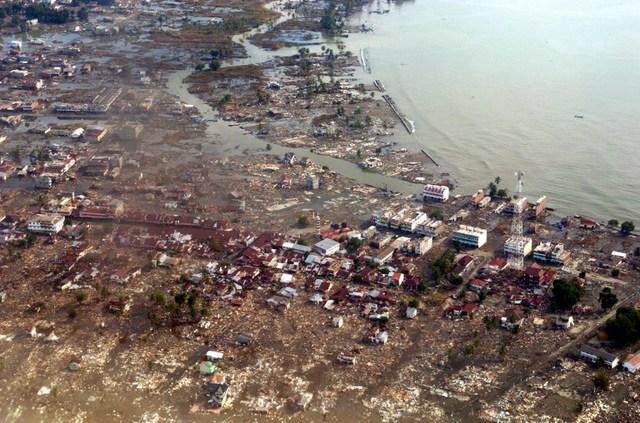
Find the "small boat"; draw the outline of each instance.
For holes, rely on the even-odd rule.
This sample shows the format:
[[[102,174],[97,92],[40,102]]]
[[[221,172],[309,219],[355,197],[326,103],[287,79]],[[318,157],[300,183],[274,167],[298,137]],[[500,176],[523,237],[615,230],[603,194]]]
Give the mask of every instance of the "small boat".
[[[574,118],[578,119],[582,119],[585,117],[582,115],[574,115]]]

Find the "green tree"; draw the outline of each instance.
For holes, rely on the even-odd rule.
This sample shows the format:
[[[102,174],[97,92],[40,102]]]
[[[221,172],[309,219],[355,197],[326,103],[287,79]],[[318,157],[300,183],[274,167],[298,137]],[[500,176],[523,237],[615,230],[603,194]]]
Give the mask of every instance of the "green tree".
[[[176,302],[172,301],[168,303],[167,303],[165,307],[166,311],[173,316],[177,315],[178,312],[180,307],[179,306]]]
[[[430,217],[433,219],[439,220],[443,220],[444,218],[444,214],[442,209],[436,209],[431,212]]]
[[[497,196],[503,198],[509,197],[508,196],[508,190],[503,188],[497,191]]]
[[[447,249],[438,259],[431,264],[431,266],[434,276],[435,280],[439,280],[443,276],[451,270],[455,256],[455,250],[451,249]]]
[[[633,222],[629,221],[626,221],[621,224],[620,229],[621,233],[624,235],[628,235],[635,230],[635,226]]]
[[[568,281],[563,279],[559,279],[554,282],[552,290],[553,295],[551,301],[552,308],[562,310],[567,310],[577,304],[583,293],[583,291],[579,284],[575,281]]]
[[[479,302],[481,303],[486,299],[487,295],[487,291],[483,289],[479,292],[478,297]]]
[[[150,295],[150,299],[154,302],[161,305],[165,304],[166,298],[164,293],[160,291],[156,291]]]
[[[79,304],[83,303],[86,299],[87,298],[87,294],[83,291],[80,290],[75,293],[75,298],[78,303]]]
[[[619,223],[617,219],[611,219],[608,221],[608,225],[615,227],[616,227],[620,224]]]
[[[323,30],[329,33],[334,33],[338,28],[338,22],[336,18],[335,14],[332,9],[332,7],[328,7],[321,19],[320,24]]]
[[[11,158],[15,161],[20,161],[22,157],[21,151],[19,147],[17,146],[15,146],[10,152],[9,154]]]
[[[186,294],[183,292],[179,292],[174,295],[174,300],[177,305],[181,305],[185,303],[186,298]]]
[[[593,380],[594,387],[598,390],[606,391],[609,387],[609,377],[607,372],[603,370],[599,370],[596,374]]]
[[[420,301],[416,298],[411,298],[408,303],[409,307],[418,308],[420,308]]]
[[[216,239],[212,239],[209,244],[210,247],[212,251],[220,253],[224,252],[224,246]]]
[[[209,69],[213,71],[217,71],[221,66],[222,65],[220,61],[216,59],[214,59],[210,62]]]
[[[459,275],[452,275],[449,279],[449,280],[452,284],[457,286],[461,285],[464,281],[463,277]]]
[[[605,331],[611,340],[615,342],[619,346],[624,347],[632,344],[640,339],[640,313],[634,307],[620,307],[616,312],[616,316],[613,318],[608,320],[605,325]]]
[[[496,176],[494,180],[495,185],[499,185],[501,182],[501,178],[500,176]]]
[[[496,184],[494,182],[490,182],[488,185],[489,196],[494,197],[496,196],[498,188]]]
[[[31,5],[25,9],[25,16],[29,19],[38,19],[39,22],[50,24],[64,24],[70,21],[72,18],[70,11],[66,9],[57,10],[43,3]]]
[[[301,228],[306,228],[310,226],[310,221],[308,217],[306,216],[299,216],[297,222],[298,226],[303,227]]]
[[[500,324],[499,320],[496,316],[492,316],[486,315],[483,318],[483,323],[484,323],[487,330],[490,330],[498,328]]]
[[[79,20],[83,21],[87,21],[89,17],[89,13],[87,8],[86,7],[82,7],[77,13],[77,16]]]
[[[189,307],[193,307],[196,305],[198,297],[198,294],[194,291],[190,293],[187,299],[187,303]]]
[[[357,251],[360,246],[361,246],[362,242],[360,239],[354,237],[349,240],[349,241],[346,248],[349,253],[353,253]]]
[[[608,310],[612,308],[618,301],[617,296],[613,292],[610,287],[606,287],[602,289],[599,295],[599,301],[601,306],[604,310]]]
[[[25,245],[26,247],[30,247],[34,245],[37,240],[37,238],[33,233],[29,233],[25,238]]]
[[[69,318],[71,319],[75,319],[78,315],[78,309],[74,307],[72,308],[70,308],[67,313]]]

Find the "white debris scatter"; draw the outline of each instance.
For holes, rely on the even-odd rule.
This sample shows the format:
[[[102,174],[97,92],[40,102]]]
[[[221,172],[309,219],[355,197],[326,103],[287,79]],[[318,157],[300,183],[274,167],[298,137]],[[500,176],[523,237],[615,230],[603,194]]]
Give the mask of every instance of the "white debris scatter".
[[[497,377],[502,372],[497,368],[485,369],[474,366],[466,366],[465,368],[455,374],[456,375],[447,381],[446,388],[454,392],[470,394],[471,393],[478,394],[494,385]]]
[[[273,412],[282,407],[282,405],[278,402],[271,396],[262,395],[253,397],[241,402],[241,404],[251,411],[255,413],[266,414]]]
[[[418,407],[423,405],[419,399],[421,390],[415,387],[386,387],[380,395],[369,400],[363,400],[363,404],[368,408],[379,412],[382,418],[383,422],[395,422],[402,418],[418,411]]]
[[[585,404],[582,411],[578,417],[575,422],[578,423],[590,423],[595,421],[600,416],[606,416],[612,408],[600,399],[596,399]]]
[[[139,423],[166,423],[178,421],[172,415],[172,407],[166,407],[161,407],[156,411],[146,411],[140,416]]]
[[[159,372],[136,372],[133,381],[131,381],[131,386],[139,390],[151,391],[157,389],[162,383],[166,382],[167,376]]]
[[[37,393],[38,396],[46,396],[50,394],[51,392],[51,388],[44,386],[40,388]]]
[[[14,334],[10,334],[6,335],[0,334],[0,341],[5,341],[9,342],[13,340],[15,336]]]
[[[335,390],[323,390],[315,393],[316,399],[316,407],[312,406],[312,410],[319,413],[324,414],[328,413],[334,408],[338,398],[338,392]]]

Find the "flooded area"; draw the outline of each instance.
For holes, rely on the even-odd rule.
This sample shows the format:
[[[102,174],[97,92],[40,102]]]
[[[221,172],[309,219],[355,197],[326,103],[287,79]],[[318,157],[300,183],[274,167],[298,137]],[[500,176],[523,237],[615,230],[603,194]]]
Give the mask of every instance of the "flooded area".
[[[462,190],[472,192],[498,175],[509,177],[518,169],[528,174],[525,194],[534,197],[546,194],[560,213],[576,212],[605,220],[611,218],[640,220],[640,192],[637,188],[638,168],[633,161],[640,129],[638,125],[640,82],[640,4],[634,0],[612,2],[605,0],[572,1],[548,0],[533,3],[526,0],[494,0],[481,2],[465,0],[418,0],[389,3],[373,3],[354,19],[354,24],[372,26],[373,32],[350,35],[347,44],[355,52],[365,48],[369,51],[372,74],[361,76],[366,80],[380,79],[405,113],[417,123],[415,135],[398,134],[396,139],[409,148],[427,148],[457,179]]]
[[[500,42],[503,31],[517,33],[524,14],[533,13],[538,24],[551,18],[521,1],[476,4],[467,0],[366,2],[227,0],[142,1],[117,0],[112,8],[60,3],[73,19],[26,31],[27,9],[6,17],[3,32],[0,147],[0,399],[0,422],[146,423],[217,422],[441,423],[630,421],[640,413],[640,380],[627,373],[591,365],[581,354],[594,348],[623,358],[638,349],[640,335],[624,347],[610,321],[621,309],[639,323],[637,281],[640,270],[640,236],[628,223],[603,225],[574,214],[592,211],[589,201],[561,220],[548,205],[568,213],[570,182],[559,170],[534,165],[547,147],[554,165],[574,156],[548,147],[560,124],[549,117],[570,110],[540,111],[560,87],[557,80],[547,85],[515,60],[506,64],[496,45],[523,61],[520,45]],[[554,21],[547,36],[552,47],[540,47],[538,38],[515,37],[547,60],[546,48],[559,52],[566,34]],[[548,194],[550,203],[510,197],[512,165],[526,171],[525,195]],[[634,8],[610,8],[589,0],[583,13],[623,21],[619,14]],[[599,131],[603,121],[578,108],[566,121]],[[530,87],[510,74],[513,68],[537,83]],[[485,72],[494,59],[500,82]],[[541,9],[555,12],[556,0],[544,0]],[[606,373],[606,389],[596,387],[595,379]],[[590,63],[594,58],[575,54],[576,63]],[[561,10],[580,24],[572,6]],[[520,99],[528,97],[541,99],[532,106]],[[486,7],[503,19],[496,25]],[[635,201],[634,192],[617,204]]]
[[[421,193],[422,185],[409,183],[396,178],[389,177],[373,172],[364,170],[355,164],[342,160],[323,155],[316,154],[307,149],[283,147],[276,144],[272,145],[272,150],[267,151],[265,142],[247,133],[237,125],[232,125],[220,119],[218,113],[209,105],[196,96],[188,92],[188,85],[182,81],[189,75],[190,71],[177,71],[168,77],[168,91],[185,103],[194,105],[206,120],[207,134],[214,141],[207,147],[220,153],[235,154],[243,150],[259,150],[265,153],[283,155],[288,152],[292,152],[301,157],[308,157],[315,162],[351,179],[358,183],[409,195],[415,195]]]

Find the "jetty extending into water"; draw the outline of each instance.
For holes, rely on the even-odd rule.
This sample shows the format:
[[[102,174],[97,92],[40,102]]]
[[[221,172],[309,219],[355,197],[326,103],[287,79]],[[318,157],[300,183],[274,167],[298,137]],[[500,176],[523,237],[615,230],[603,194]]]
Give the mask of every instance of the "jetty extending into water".
[[[414,122],[409,119],[400,111],[395,102],[389,95],[383,95],[382,97],[387,103],[399,119],[409,134],[415,133],[415,126]]]
[[[435,161],[431,155],[427,153],[424,149],[421,149],[421,152],[437,167],[439,167],[439,164]]]
[[[375,79],[373,83],[376,88],[381,92],[385,92],[386,89],[384,85],[381,80]]]
[[[360,52],[360,58],[361,64],[363,68],[366,72],[370,74],[371,72],[371,68],[369,63],[368,50],[366,49],[361,49]]]

